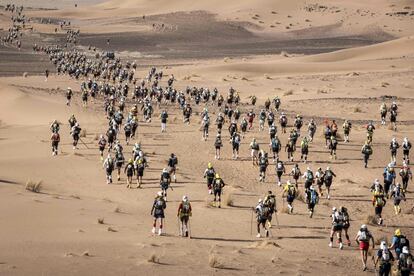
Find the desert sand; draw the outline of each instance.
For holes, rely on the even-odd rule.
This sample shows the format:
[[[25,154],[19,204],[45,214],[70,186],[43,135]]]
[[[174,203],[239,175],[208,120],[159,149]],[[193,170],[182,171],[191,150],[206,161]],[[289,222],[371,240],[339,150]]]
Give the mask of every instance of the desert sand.
[[[367,272],[362,271],[358,248],[353,240],[361,224],[366,223],[376,239],[390,239],[397,227],[414,243],[413,183],[409,183],[402,214],[395,216],[391,199],[383,210],[384,226],[372,225],[370,217],[374,215],[369,188],[375,178],[382,180],[383,168],[390,162],[389,143],[394,136],[401,144],[404,136],[414,141],[414,2],[410,0],[328,1],[237,0],[223,1],[187,0],[35,1],[12,1],[24,5],[26,16],[32,19],[23,33],[21,50],[3,42],[0,46],[0,163],[0,275],[258,275],[262,274],[309,275],[363,275],[376,273],[370,258]],[[183,124],[181,112],[175,105],[165,106],[171,116],[165,133],[160,132],[159,111],[156,107],[152,123],[140,122],[136,142],[140,141],[149,161],[142,189],[126,190],[126,177],[107,186],[98,151],[97,137],[108,129],[101,98],[84,109],[80,96],[80,80],[57,74],[47,55],[33,52],[32,45],[64,44],[65,32],[54,30],[62,20],[71,21],[72,28],[80,30],[79,50],[94,54],[90,47],[103,51],[112,50],[124,61],[135,61],[138,65],[135,77],[139,80],[145,78],[151,65],[161,69],[166,77],[160,83],[164,86],[169,75],[174,74],[176,90],[183,90],[188,86],[217,88],[224,97],[231,86],[240,94],[243,114],[251,108],[249,96],[254,95],[259,99],[254,108],[257,114],[267,98],[281,97],[282,108],[291,123],[296,114],[303,115],[305,126],[312,117],[318,124],[316,139],[311,145],[308,164],[299,163],[301,169],[331,166],[336,174],[331,199],[321,198],[313,218],[309,218],[306,204],[296,199],[294,215],[287,214],[281,188],[277,186],[274,165],[269,165],[266,183],[258,183],[258,167],[252,167],[248,145],[254,136],[267,149],[268,131],[258,132],[258,121],[242,141],[239,160],[232,160],[228,132],[223,130],[222,160],[214,160],[214,125],[208,141],[202,141],[198,114],[205,106],[192,104],[195,112],[190,125]],[[159,188],[158,178],[172,152],[179,158],[177,178],[167,202],[165,236],[151,235],[152,219],[150,212],[154,197]],[[251,232],[252,209],[269,189],[277,194],[278,225],[274,218],[271,238],[256,238]],[[353,246],[328,248],[332,207],[348,207],[351,218],[350,233]],[[323,121],[335,119],[340,127],[345,119],[352,120],[351,142],[338,144],[338,159],[333,161],[324,145]],[[211,206],[212,196],[208,195],[203,174],[208,162],[212,162],[228,185],[224,190],[224,206],[220,209]],[[193,209],[191,221],[191,239],[179,237],[176,211],[184,193],[189,196]],[[379,107],[384,100],[389,106],[394,99],[399,105],[398,132],[380,124]],[[365,126],[370,119],[375,122],[374,151],[368,168],[364,169],[360,150],[366,138]],[[85,131],[78,150],[73,150],[67,120],[74,113]],[[59,156],[51,156],[49,127],[54,118],[62,123]],[[11,24],[9,12],[0,9],[0,37],[6,33]],[[26,191],[27,181],[42,182],[39,193]],[[64,92],[70,86],[75,94],[71,107],[66,106]],[[214,121],[219,111],[216,106],[207,106]],[[122,141],[127,159],[133,148]],[[286,143],[289,134],[279,134],[282,144]],[[52,75],[45,82],[44,71],[48,68]],[[402,165],[402,154],[399,150],[397,167]],[[43,23],[42,19],[53,19],[51,24]],[[286,161],[287,153],[281,152],[281,159]],[[287,172],[294,164],[287,161]],[[11,1],[0,1],[3,7]]]

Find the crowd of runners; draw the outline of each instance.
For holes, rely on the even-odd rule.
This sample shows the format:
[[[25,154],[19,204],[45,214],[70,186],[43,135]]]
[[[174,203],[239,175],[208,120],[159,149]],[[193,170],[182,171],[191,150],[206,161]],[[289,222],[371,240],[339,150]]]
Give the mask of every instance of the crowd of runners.
[[[253,168],[258,171],[257,183],[275,183],[275,188],[262,197],[252,211],[256,217],[257,238],[272,236],[271,228],[274,221],[279,225],[278,216],[282,207],[276,201],[276,195],[281,194],[288,215],[294,213],[294,203],[300,198],[306,205],[311,219],[321,199],[330,200],[332,196],[331,188],[337,176],[333,167],[311,167],[308,163],[315,147],[314,141],[321,138],[314,135],[319,127],[323,129],[324,149],[332,160],[341,159],[337,149],[352,140],[351,132],[353,125],[350,120],[345,120],[340,124],[335,120],[320,121],[282,110],[283,105],[280,98],[267,99],[262,106],[256,107],[257,98],[252,96],[249,103],[242,105],[238,91],[231,87],[224,93],[215,88],[189,86],[181,90],[176,87],[176,80],[173,75],[167,76],[159,69],[152,67],[146,76],[138,77],[136,73],[137,66],[136,62],[126,62],[107,53],[89,55],[75,47],[80,35],[79,30],[68,30],[66,43],[62,45],[34,45],[33,50],[48,56],[56,68],[57,75],[64,74],[82,82],[79,89],[66,88],[66,104],[69,109],[74,98],[86,108],[91,104],[99,106],[106,119],[107,127],[102,130],[97,142],[99,154],[106,177],[106,184],[114,183],[113,174],[118,182],[125,176],[127,188],[141,188],[146,181],[144,172],[149,165],[148,156],[137,137],[139,127],[159,121],[161,133],[168,132],[169,110],[176,110],[182,113],[182,124],[197,124],[201,121],[200,129],[202,133],[200,143],[209,143],[214,150],[214,163],[226,158],[222,153],[223,147],[231,147],[231,160],[238,160],[249,153]],[[379,228],[385,223],[382,214],[388,200],[392,200],[395,216],[400,215],[412,177],[410,166],[410,155],[411,143],[407,137],[400,141],[394,138],[389,142],[390,162],[384,165],[383,175],[374,180],[370,190],[375,221]],[[378,266],[379,275],[390,275],[391,267],[394,263],[402,275],[409,275],[412,268],[409,239],[400,229],[396,229],[391,244],[380,240],[380,246],[373,259],[373,265]],[[165,166],[160,172],[159,182],[160,190],[155,196],[151,210],[153,221],[152,234],[162,235],[169,190],[173,191],[173,183],[177,182],[177,172],[178,158],[187,158],[171,153]],[[336,237],[339,250],[352,245],[349,229],[352,220],[346,206],[332,207],[329,247],[334,247]],[[221,208],[223,191],[227,184],[215,168],[213,162],[209,162],[204,172],[199,172],[199,177],[205,179],[208,193],[212,199],[212,206]],[[189,196],[184,194],[177,208],[177,216],[180,223],[179,236],[191,237],[190,218],[193,212]],[[363,270],[367,269],[368,250],[375,247],[375,240],[367,225],[361,225],[354,239],[361,251]],[[375,149],[382,146],[373,142],[376,126],[373,120],[366,124],[366,140],[361,146],[362,167],[368,168],[370,157]],[[384,101],[380,107],[378,119],[381,125],[391,125],[392,130],[397,131],[398,103],[392,102],[389,107]],[[78,151],[78,142],[83,143],[81,124],[73,113],[68,120],[73,149]],[[58,156],[61,123],[56,119],[50,126],[53,156]],[[23,9],[9,5],[5,8],[13,14],[13,21],[24,18]],[[268,132],[268,141],[262,144],[255,137],[242,145],[242,141],[263,132]],[[18,30],[14,24],[8,36],[15,37]],[[276,174],[275,180],[268,177],[268,169]],[[287,140],[284,145],[281,141],[282,137]]]

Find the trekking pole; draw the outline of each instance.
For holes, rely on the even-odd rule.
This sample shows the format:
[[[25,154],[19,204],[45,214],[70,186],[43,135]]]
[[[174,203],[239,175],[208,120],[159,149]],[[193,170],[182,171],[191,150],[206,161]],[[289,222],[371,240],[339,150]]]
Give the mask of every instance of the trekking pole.
[[[190,219],[188,219],[188,229],[189,237],[191,240],[191,230]]]
[[[280,228],[278,217],[277,212],[275,212],[275,216],[278,228]]]
[[[253,233],[253,208],[251,211],[251,225],[250,229],[251,231],[250,236],[254,235],[253,234],[252,231]]]

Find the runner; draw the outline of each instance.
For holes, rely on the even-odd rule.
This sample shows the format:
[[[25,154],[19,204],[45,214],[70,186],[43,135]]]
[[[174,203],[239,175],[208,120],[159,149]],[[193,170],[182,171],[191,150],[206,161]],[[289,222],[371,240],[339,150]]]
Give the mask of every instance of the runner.
[[[162,191],[162,194],[166,202],[167,200],[167,192],[168,188],[171,188],[171,190],[173,190],[172,187],[170,186],[171,182],[171,178],[170,174],[167,169],[168,168],[164,168],[161,174],[160,181],[160,187]]]
[[[319,196],[312,186],[306,192],[306,202],[308,206],[308,209],[310,218],[312,218],[312,217],[314,213],[314,209],[316,205],[319,201]]]
[[[221,139],[221,135],[219,134],[217,134],[214,145],[215,147],[215,159],[219,160],[220,159],[221,147],[223,147],[223,144]],[[234,156],[234,153],[233,154]]]
[[[58,147],[60,140],[60,136],[58,132],[53,132],[51,136],[52,152],[52,154],[53,156],[58,155]]]
[[[223,181],[218,173],[216,173],[213,182],[214,200],[214,206],[217,207],[216,201],[217,203],[218,201],[218,208],[221,208],[221,200],[222,190],[225,185],[224,181]]]
[[[355,240],[359,246],[359,247],[361,251],[361,258],[363,265],[363,271],[367,271],[367,260],[370,241],[372,242],[372,249],[376,248],[375,247],[373,235],[369,232],[367,226],[363,224],[357,234],[355,238]]]
[[[295,182],[295,185],[297,189],[298,187],[298,181],[299,179],[302,175],[302,173],[300,169],[298,164],[296,163],[292,169],[290,175],[291,176],[292,176]]]
[[[207,185],[209,194],[212,194],[212,188],[214,180],[216,173],[211,163],[209,161],[207,168],[204,173],[204,179],[205,177],[207,181]]]
[[[262,149],[259,154],[259,182],[265,182],[266,173],[267,167],[269,163],[268,161],[268,157],[267,153],[265,153]]]
[[[407,191],[408,184],[409,180],[412,180],[412,173],[409,167],[405,164],[404,164],[402,168],[399,173],[399,174],[401,177],[402,182],[403,186],[403,190],[406,191]]]
[[[331,167],[327,167],[326,171],[324,173],[324,181],[327,191],[327,197],[326,197],[329,201],[330,197],[330,188],[332,184],[333,180],[333,177],[336,177],[336,174],[329,168]]]
[[[168,158],[168,164],[169,174],[172,175],[174,182],[177,183],[177,178],[176,174],[178,162],[177,156],[173,153],[171,153],[170,158],[169,160]]]
[[[276,136],[273,138],[272,138],[270,143],[269,146],[272,152],[273,156],[273,162],[275,162],[279,161],[279,153],[281,149],[281,143],[278,137]]]
[[[375,257],[374,266],[376,267],[379,262],[379,268],[378,275],[384,276],[388,276],[391,275],[391,269],[393,260],[394,262],[394,257],[390,250],[389,250],[385,241],[381,241],[380,248],[377,252]]]
[[[239,134],[236,132],[234,132],[232,138],[231,136],[232,152],[232,159],[237,160],[239,156],[239,148],[241,143],[241,139]],[[257,163],[257,160],[256,161]]]
[[[288,179],[286,186],[285,184],[284,189],[282,194],[282,198],[286,195],[287,202],[288,206],[288,213],[291,214],[293,213],[293,203],[297,194],[297,190],[295,186],[293,184],[292,185]]]
[[[264,205],[263,200],[261,199],[259,199],[258,204],[255,209],[257,221],[257,233],[256,237],[259,238],[261,237],[260,225],[264,229],[265,235],[265,237],[269,237],[269,231],[267,228],[266,222],[268,221],[269,213],[270,211],[268,207]]]
[[[305,135],[301,143],[301,161],[303,161],[303,163],[307,163],[307,159],[309,151],[309,144],[308,139]]]
[[[339,245],[339,249],[343,250],[342,235],[342,231],[344,223],[344,219],[343,215],[340,210],[338,210],[334,207],[333,206],[331,218],[332,216],[332,226],[330,236],[330,240],[329,247],[333,248],[333,241],[335,233],[337,234],[337,237]]]
[[[179,235],[183,237],[189,237],[189,219],[192,215],[192,208],[188,198],[185,194],[178,208],[177,215],[178,219],[179,217],[180,225],[180,231]]]
[[[153,203],[151,211],[151,215],[153,215],[154,219],[152,231],[153,234],[157,233],[156,229],[157,225],[157,220],[159,220],[160,221],[158,233],[159,237],[163,232],[163,225],[165,217],[164,211],[166,208],[166,202],[164,198],[163,193],[162,191],[159,191],[156,196]]]
[[[101,134],[99,139],[98,144],[100,154],[100,158],[102,162],[103,160],[103,156],[105,148],[107,142],[106,139],[105,139],[103,134]]]
[[[394,210],[396,215],[398,215],[401,213],[401,209],[400,205],[401,201],[402,200],[406,201],[405,192],[401,186],[400,183],[397,183],[392,190],[390,196],[390,198],[394,198]]]
[[[403,149],[403,162],[407,163],[405,164],[410,164],[409,153],[412,146],[411,142],[409,141],[407,137],[405,137],[403,141],[402,147]]]
[[[391,250],[394,249],[397,259],[399,259],[404,247],[410,248],[410,244],[409,241],[406,236],[403,235],[400,229],[396,229],[393,237],[392,240],[390,248]]]
[[[104,168],[106,172],[107,184],[111,184],[112,182],[112,173],[114,169],[114,161],[109,153],[103,164],[103,168]]]
[[[352,123],[347,120],[345,120],[345,121],[342,127],[343,127],[344,135],[344,141],[345,143],[349,143],[349,135],[352,127]]]
[[[373,153],[373,150],[371,144],[366,141],[361,150],[361,151],[364,156],[364,167],[367,168],[368,166],[368,162],[370,155],[374,154]]]
[[[407,246],[403,247],[402,252],[399,257],[398,265],[398,269],[401,274],[401,276],[408,276],[410,275],[413,268],[413,264],[414,258],[411,253],[410,255],[409,249]]]
[[[267,219],[268,227],[271,228],[272,228],[272,218],[273,214],[277,212],[276,205],[276,198],[272,191],[268,191],[268,193],[265,197],[263,202],[265,207],[267,207],[269,210],[269,214]]]
[[[278,186],[281,186],[282,184],[282,175],[286,173],[286,170],[284,165],[282,161],[279,160],[276,165],[276,170]]]
[[[135,172],[134,163],[132,159],[129,159],[128,163],[127,164],[124,169],[124,172],[127,176],[127,188],[132,188],[132,179],[135,174]]]
[[[380,190],[381,189],[377,186],[374,191],[373,194],[373,196],[372,203],[375,209],[375,215],[377,220],[377,224],[380,225],[382,225],[383,221],[382,214],[383,207],[385,206],[386,202],[384,192]]]
[[[250,144],[251,154],[252,162],[253,166],[257,166],[258,164],[258,155],[260,148],[260,147],[255,138],[253,138],[252,142]]]

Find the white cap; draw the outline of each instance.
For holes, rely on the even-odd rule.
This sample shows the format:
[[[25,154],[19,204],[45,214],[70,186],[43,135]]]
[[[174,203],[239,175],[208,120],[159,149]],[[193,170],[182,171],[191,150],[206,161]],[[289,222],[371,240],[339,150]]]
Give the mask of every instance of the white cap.
[[[188,198],[185,194],[183,197],[183,201],[188,201]]]
[[[362,226],[361,224],[361,229],[367,229],[367,227],[364,223]]]
[[[383,249],[387,249],[387,245],[385,241],[381,241],[380,248],[380,249],[385,250]]]

